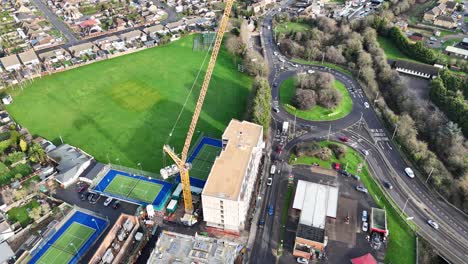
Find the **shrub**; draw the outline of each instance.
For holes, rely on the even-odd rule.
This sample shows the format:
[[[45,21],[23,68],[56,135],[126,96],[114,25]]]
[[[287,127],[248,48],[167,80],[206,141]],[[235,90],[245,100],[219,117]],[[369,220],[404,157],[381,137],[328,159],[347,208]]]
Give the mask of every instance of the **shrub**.
[[[328,146],[333,152],[336,158],[339,159],[345,158],[346,154],[346,148],[344,146],[332,143],[331,142]]]
[[[296,145],[294,149],[294,152],[296,156],[315,156],[319,151],[320,153],[320,145],[316,142],[304,142]]]
[[[22,152],[17,152],[19,151],[11,153],[6,157],[5,162],[10,165],[15,163],[21,160],[25,157],[25,154]]]

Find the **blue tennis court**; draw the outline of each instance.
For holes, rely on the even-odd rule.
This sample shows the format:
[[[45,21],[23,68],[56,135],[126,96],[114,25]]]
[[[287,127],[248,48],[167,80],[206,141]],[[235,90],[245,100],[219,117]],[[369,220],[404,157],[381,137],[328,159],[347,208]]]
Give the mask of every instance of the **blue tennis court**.
[[[195,148],[188,159],[188,163],[192,163],[192,167],[189,173],[190,177],[190,185],[199,188],[203,188],[206,182],[206,178],[207,178],[215,159],[221,151],[222,147],[222,141],[220,140],[207,137],[203,137],[202,139]],[[176,180],[178,182],[180,182],[180,175],[177,175]]]
[[[149,178],[137,175],[133,175],[129,173],[117,170],[110,169],[94,188],[94,191],[101,193],[107,196],[113,197],[136,204],[143,205],[152,204],[155,210],[162,210],[167,200],[170,196],[173,184],[161,180]]]
[[[75,211],[71,217],[62,225],[58,231],[54,233],[48,238],[44,238],[39,247],[32,253],[32,257],[29,263],[48,264],[54,264],[77,263],[103,232],[107,227],[108,221],[99,217],[79,211]]]

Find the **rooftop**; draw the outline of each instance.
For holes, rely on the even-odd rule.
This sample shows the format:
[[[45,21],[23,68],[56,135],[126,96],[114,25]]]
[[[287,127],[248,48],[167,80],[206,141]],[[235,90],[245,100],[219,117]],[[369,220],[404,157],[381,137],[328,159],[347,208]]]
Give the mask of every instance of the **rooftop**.
[[[195,263],[226,264],[233,264],[243,246],[238,243],[196,235],[195,236],[191,236],[165,231],[163,231],[160,236],[156,244],[155,248],[147,262],[148,263],[168,264],[171,263]]]
[[[73,46],[72,45],[69,49],[72,53],[76,52],[85,51],[83,50],[93,49],[94,47],[94,45],[93,44],[89,42],[86,42],[84,43]]]
[[[325,229],[306,225],[302,224],[298,224],[297,230],[296,237],[298,237],[309,240],[323,243],[325,238]]]
[[[336,218],[337,213],[338,193],[338,188],[336,187],[326,185],[299,180],[297,186],[293,204],[293,208],[301,211],[299,223],[308,226],[324,229],[327,215],[329,217]]]
[[[468,56],[468,50],[460,48],[459,48],[452,46],[447,46],[446,49],[447,53],[448,52],[459,54],[464,56]]]
[[[119,36],[120,38],[125,40],[126,39],[131,39],[140,37],[143,33],[139,30],[134,30],[126,33],[124,33]]]
[[[372,208],[371,211],[371,228],[375,228],[383,230],[386,230],[387,226],[386,219],[386,213],[384,209],[376,208]]]
[[[240,195],[240,191],[252,153],[259,144],[262,139],[263,134],[263,130],[262,126],[252,123],[244,121],[231,120],[222,137],[223,141],[228,141],[224,149],[216,159],[209,175],[202,194],[204,195],[213,196],[225,199],[238,200]]]
[[[20,64],[21,64],[16,54],[13,54],[8,56],[0,58],[0,61],[2,65],[6,68]]]
[[[38,60],[38,58],[34,50],[31,49],[29,50],[18,54],[19,57],[23,63],[27,63],[36,60]]]
[[[398,60],[394,63],[394,67],[402,68],[416,71],[424,73],[431,75],[437,75],[439,70],[439,68],[430,65],[419,63],[412,62],[404,60]]]
[[[47,153],[48,156],[58,163],[57,170],[60,172],[54,177],[61,182],[65,182],[71,178],[75,177],[79,170],[81,165],[89,161],[91,157],[82,152],[78,149],[67,144],[62,144],[53,150]]]

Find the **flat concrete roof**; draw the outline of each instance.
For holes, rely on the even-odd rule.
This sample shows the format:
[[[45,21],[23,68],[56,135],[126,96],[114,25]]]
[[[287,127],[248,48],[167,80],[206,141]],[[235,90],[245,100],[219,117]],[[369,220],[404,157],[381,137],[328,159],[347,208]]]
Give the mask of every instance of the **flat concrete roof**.
[[[38,58],[35,52],[31,48],[31,50],[26,51],[18,54],[19,57],[24,64],[25,62],[25,64],[34,60],[38,60]]]
[[[5,68],[11,67],[17,65],[21,65],[21,64],[16,54],[13,54],[8,56],[0,58],[0,60],[2,64]]]
[[[256,124],[244,121],[233,120],[231,120],[222,137],[223,142],[228,141],[224,149],[216,159],[212,167],[203,191],[202,195],[212,196],[224,199],[238,200],[240,195],[240,191],[251,156],[254,149],[262,139],[263,133],[263,127]]]
[[[326,217],[336,218],[338,201],[338,188],[336,187],[325,185],[299,180],[297,186],[293,204],[293,208],[301,211],[299,223],[305,225],[323,229],[325,228]]]
[[[452,46],[447,46],[446,49],[447,52],[450,52],[458,54],[465,56],[468,56],[468,50],[463,49]]]

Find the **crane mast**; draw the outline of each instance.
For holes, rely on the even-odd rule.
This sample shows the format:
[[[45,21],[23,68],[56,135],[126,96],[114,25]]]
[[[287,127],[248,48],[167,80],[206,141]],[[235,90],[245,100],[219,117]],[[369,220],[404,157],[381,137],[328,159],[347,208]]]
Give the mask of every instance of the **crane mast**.
[[[225,32],[228,24],[229,18],[234,0],[227,0],[223,15],[220,23],[218,29],[214,45],[200,92],[199,96],[192,118],[180,158],[179,158],[169,146],[165,145],[163,146],[163,150],[173,159],[180,172],[185,210],[186,214],[192,214],[193,210],[192,197],[190,189],[190,182],[188,168],[186,164],[188,152],[202,108],[216,62],[223,38]]]

